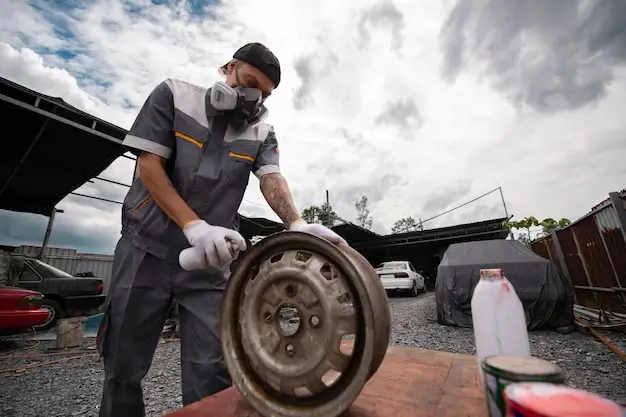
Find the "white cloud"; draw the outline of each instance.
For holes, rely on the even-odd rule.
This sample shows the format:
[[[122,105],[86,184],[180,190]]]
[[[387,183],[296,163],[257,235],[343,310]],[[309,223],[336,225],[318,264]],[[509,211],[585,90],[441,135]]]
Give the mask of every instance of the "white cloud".
[[[182,1],[176,6],[149,6],[133,14],[117,0],[89,2],[84,8],[65,13],[64,24],[74,35],[73,39],[60,37],[46,16],[51,14],[52,3],[40,3],[38,10],[21,1],[10,1],[0,20],[0,75],[34,90],[61,97],[74,106],[127,129],[153,86],[168,76],[208,86],[220,78],[215,69],[229,59],[238,46],[250,41],[262,41],[280,58],[284,79],[268,103],[280,144],[282,169],[292,188],[299,208],[322,202],[327,188],[336,211],[344,218],[355,219],[354,200],[367,193],[378,232],[387,232],[399,217],[427,218],[501,185],[511,214],[522,216],[577,218],[610,192],[625,187],[626,178],[623,161],[626,120],[617,113],[626,107],[626,74],[617,71],[606,98],[593,105],[546,115],[527,110],[520,114],[502,92],[486,83],[479,72],[480,65],[470,66],[450,84],[441,77],[443,55],[440,42],[440,31],[453,5],[439,2],[319,1],[265,1],[237,0],[210,7],[215,19],[191,17]],[[59,205],[82,218],[75,227],[109,229],[107,247],[112,247],[119,228],[119,207],[71,196]],[[504,216],[498,192],[482,200],[425,225],[431,227]],[[256,179],[252,178],[241,211],[245,214],[278,219],[265,204]],[[417,113],[412,122],[392,124],[376,123],[377,118],[398,103],[410,103]],[[133,162],[121,159],[102,175],[125,183],[131,182]],[[87,184],[78,191],[99,196],[103,184]],[[63,48],[77,55],[65,60],[52,53]],[[54,22],[59,26],[62,14],[56,13]],[[135,6],[151,3],[137,0]]]

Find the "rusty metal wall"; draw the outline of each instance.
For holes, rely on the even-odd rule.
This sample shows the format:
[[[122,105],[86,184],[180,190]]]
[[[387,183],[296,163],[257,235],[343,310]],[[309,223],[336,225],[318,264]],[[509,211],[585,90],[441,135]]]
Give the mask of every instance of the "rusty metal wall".
[[[593,215],[581,220],[571,227],[578,241],[579,249],[579,253],[584,259],[592,286],[608,288],[616,287],[617,283],[608,256],[607,252],[604,246]]]
[[[562,249],[565,264],[580,304],[596,307],[600,306],[613,310],[623,310],[626,306],[626,241],[622,232],[619,217],[615,207],[609,203],[604,202],[594,208],[595,210],[579,219],[569,226],[555,233]],[[532,247],[533,251],[543,257],[554,261],[561,266],[552,237],[547,236],[533,242]],[[622,197],[623,206],[617,209],[626,209],[626,200]]]
[[[603,209],[594,215],[595,220],[604,242],[605,247],[612,263],[617,283],[616,287],[626,287],[626,242],[621,230],[618,216],[614,209]],[[626,200],[622,200],[624,204],[626,210]]]
[[[539,255],[545,258],[545,259],[554,260],[548,250],[548,245],[547,247],[546,239],[541,239],[540,241],[536,241],[532,243],[532,250]]]

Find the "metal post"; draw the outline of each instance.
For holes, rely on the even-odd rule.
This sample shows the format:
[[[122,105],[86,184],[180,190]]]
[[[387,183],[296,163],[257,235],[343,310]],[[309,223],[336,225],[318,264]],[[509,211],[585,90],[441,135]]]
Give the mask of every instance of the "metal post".
[[[41,260],[43,256],[44,252],[47,247],[51,233],[52,228],[55,218],[55,214],[58,213],[63,213],[63,210],[59,210],[55,208],[54,208],[50,216],[42,245],[41,249],[37,258],[37,259]]]
[[[498,187],[498,189],[500,193],[504,209],[505,213],[505,217],[507,218],[507,222],[510,220],[505,200],[503,194],[502,188],[500,187]],[[512,230],[509,229],[509,234],[511,238],[511,240],[515,240]]]
[[[626,241],[626,211],[623,204],[622,200],[617,192],[610,192],[609,195],[610,200],[614,210],[615,210],[620,226],[621,231],[625,241]]]
[[[558,259],[564,274],[569,283],[573,289],[573,284],[564,256],[556,230],[550,230],[550,234],[553,240],[557,254]],[[575,304],[578,304],[577,296],[575,291],[573,291],[574,301]]]
[[[601,228],[594,216],[594,224],[595,224],[601,239],[605,252],[607,256],[613,273],[616,281],[619,287],[623,287],[619,279],[619,275],[617,270],[615,266],[608,246]]]
[[[579,244],[577,236],[574,230],[572,228],[572,234],[577,251],[577,253],[581,261],[588,283],[590,287],[594,287],[593,283],[592,283],[590,274],[583,254],[582,253],[580,244]],[[593,296],[596,301],[599,301],[598,294],[594,291],[592,291]]]
[[[570,281],[571,284],[571,279],[567,265],[565,261],[564,255],[556,230],[550,230],[550,234],[553,240],[557,254],[558,260],[564,273]]]
[[[544,243],[544,245],[548,253],[550,261],[551,260],[553,260],[553,256],[550,250],[550,248],[547,242],[547,238],[542,239],[542,240]]]
[[[499,191],[500,191],[501,197],[503,204],[503,205],[505,212],[505,216],[508,220],[508,212],[505,200],[503,194],[502,188],[500,187],[498,187]]]
[[[327,215],[328,227],[330,227],[332,226],[331,219],[330,207],[329,198],[329,191],[327,190],[325,190],[326,196],[326,201],[327,207],[326,205]]]

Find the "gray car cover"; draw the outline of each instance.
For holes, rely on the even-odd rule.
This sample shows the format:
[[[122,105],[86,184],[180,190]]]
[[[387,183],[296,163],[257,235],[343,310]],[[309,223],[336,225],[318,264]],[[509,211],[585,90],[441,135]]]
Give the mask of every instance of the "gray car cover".
[[[574,320],[573,311],[574,298],[572,285],[553,262],[539,256],[518,242],[509,240],[488,240],[453,244],[448,247],[438,268],[435,286],[435,293],[437,309],[437,319],[440,324],[472,327],[471,302],[473,291],[479,280],[479,270],[485,268],[501,268],[515,289],[525,309],[528,330],[541,329],[552,329],[573,324]]]

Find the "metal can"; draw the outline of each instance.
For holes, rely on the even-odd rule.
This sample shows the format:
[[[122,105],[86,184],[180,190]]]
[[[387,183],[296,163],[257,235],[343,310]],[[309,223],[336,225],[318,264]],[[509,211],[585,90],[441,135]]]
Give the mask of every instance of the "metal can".
[[[556,384],[564,384],[564,378],[561,368],[551,362],[533,357],[491,356],[484,359],[481,366],[484,375],[484,388],[490,417],[501,417],[505,416],[505,402],[503,397],[503,393],[506,386],[512,383],[521,382],[548,382]]]
[[[626,409],[602,397],[591,393],[561,385],[546,383],[514,383],[505,388],[504,395],[506,406],[506,417],[622,417],[626,417]]]

